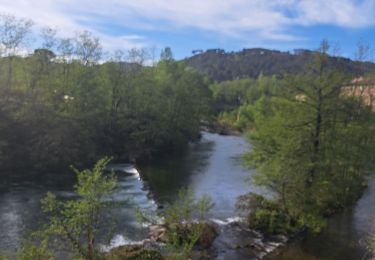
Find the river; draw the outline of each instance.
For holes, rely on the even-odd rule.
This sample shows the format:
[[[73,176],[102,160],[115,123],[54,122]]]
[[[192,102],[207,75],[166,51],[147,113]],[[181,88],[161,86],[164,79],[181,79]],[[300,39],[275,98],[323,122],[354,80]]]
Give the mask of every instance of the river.
[[[237,197],[250,191],[259,192],[258,188],[252,186],[249,180],[251,172],[241,166],[241,155],[250,148],[244,138],[236,136],[224,136],[208,133],[203,133],[201,142],[191,145],[182,153],[168,155],[151,163],[137,166],[139,174],[118,174],[119,190],[114,196],[115,201],[129,200],[128,205],[116,210],[114,216],[118,223],[112,241],[105,244],[118,245],[127,241],[140,239],[145,235],[136,219],[135,210],[138,207],[156,217],[158,208],[174,200],[179,189],[186,187],[191,188],[195,196],[199,197],[204,194],[209,195],[215,204],[210,213],[210,217],[222,220],[236,216],[234,205]],[[44,222],[39,202],[48,190],[63,198],[74,198],[72,187],[75,181],[74,174],[46,174],[42,175],[27,173],[20,175],[3,174],[0,186],[0,250],[13,257],[24,236]],[[364,253],[364,249],[357,242],[372,230],[371,220],[375,215],[375,182],[371,181],[367,191],[353,209],[332,218],[327,228],[318,237],[308,236],[302,240],[294,243],[285,250],[275,259],[359,259]],[[113,167],[121,167],[120,164]]]
[[[371,259],[368,253],[368,244],[371,234],[375,234],[375,179],[371,178],[369,182],[369,186],[360,199],[352,208],[334,216],[329,219],[327,227],[318,235],[308,235],[302,239],[294,242],[275,259],[281,260],[298,259],[304,259],[343,260]]]

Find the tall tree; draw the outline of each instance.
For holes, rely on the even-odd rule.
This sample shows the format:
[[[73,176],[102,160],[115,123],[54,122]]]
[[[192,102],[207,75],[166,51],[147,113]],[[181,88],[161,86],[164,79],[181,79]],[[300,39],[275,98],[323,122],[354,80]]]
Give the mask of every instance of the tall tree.
[[[12,15],[2,14],[4,15],[0,15],[0,41],[2,48],[1,52],[2,56],[8,57],[7,76],[6,86],[10,89],[12,85],[13,67],[13,61],[16,54],[22,51],[21,48],[26,44],[27,40],[27,36],[29,35],[33,22],[27,19],[20,19]]]
[[[282,211],[296,221],[317,229],[321,227],[325,215],[339,208],[345,207],[349,202],[355,200],[360,193],[367,168],[371,162],[374,131],[374,116],[371,112],[371,108],[365,106],[355,98],[345,96],[341,90],[342,85],[347,80],[345,76],[333,70],[327,69],[327,45],[323,44],[320,53],[316,55],[315,63],[307,73],[297,76],[292,76],[287,79],[280,95],[272,97],[270,111],[266,114],[261,110],[255,112],[255,120],[256,130],[250,138],[254,148],[247,158],[249,163],[257,168],[254,178],[255,183],[266,187],[275,193],[275,198],[282,206]]]
[[[107,214],[112,205],[108,200],[116,189],[117,183],[116,179],[114,175],[104,175],[104,171],[109,159],[104,157],[96,163],[92,170],[88,169],[81,171],[74,169],[78,180],[75,186],[75,191],[79,199],[64,201],[59,200],[54,194],[48,193],[42,201],[42,209],[48,217],[48,224],[38,232],[36,233],[37,237],[42,239],[42,243],[39,249],[48,246],[57,246],[66,245],[77,257],[89,260],[100,259],[104,258],[98,247],[98,234],[104,226],[108,224],[109,219]],[[20,256],[26,255],[30,252],[38,252],[36,245],[32,245],[24,248],[20,252]],[[51,253],[44,252],[50,257],[42,257],[42,259],[51,259]],[[24,259],[29,259],[25,256]]]

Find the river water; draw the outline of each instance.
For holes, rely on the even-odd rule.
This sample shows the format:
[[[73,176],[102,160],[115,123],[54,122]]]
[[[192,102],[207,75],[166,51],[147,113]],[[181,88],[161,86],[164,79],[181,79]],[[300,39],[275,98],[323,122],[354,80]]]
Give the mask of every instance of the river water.
[[[308,235],[301,240],[297,240],[284,250],[276,259],[281,260],[298,259],[315,259],[330,260],[336,259],[341,260],[371,259],[369,253],[368,246],[371,234],[375,234],[375,179],[370,179],[368,188],[354,207],[334,216],[329,219],[327,227],[318,235]]]
[[[210,217],[222,220],[236,216],[234,205],[237,197],[250,191],[260,192],[260,190],[252,186],[249,180],[251,172],[241,166],[241,154],[250,149],[244,138],[236,136],[224,136],[208,133],[203,133],[201,142],[189,146],[184,152],[177,154],[171,154],[146,165],[137,165],[139,174],[117,174],[120,190],[113,196],[116,201],[128,200],[127,205],[116,210],[114,216],[117,223],[117,228],[112,236],[113,240],[102,243],[116,245],[132,240],[142,239],[145,235],[136,218],[135,209],[139,208],[155,217],[159,208],[175,199],[179,189],[186,187],[191,188],[195,196],[199,197],[204,194],[209,195],[215,204],[210,213]],[[49,190],[64,199],[75,198],[72,189],[76,177],[72,174],[39,174],[23,173],[22,176],[5,174],[0,183],[0,251],[13,256],[25,236],[43,222],[43,215],[40,211],[39,201]],[[372,230],[372,225],[371,221],[375,215],[375,181],[371,181],[369,188],[361,199],[353,209],[331,219],[329,224],[322,234],[316,237],[308,235],[304,240],[295,242],[276,259],[360,259],[364,252],[358,241]],[[124,167],[118,164],[113,166],[119,168]]]

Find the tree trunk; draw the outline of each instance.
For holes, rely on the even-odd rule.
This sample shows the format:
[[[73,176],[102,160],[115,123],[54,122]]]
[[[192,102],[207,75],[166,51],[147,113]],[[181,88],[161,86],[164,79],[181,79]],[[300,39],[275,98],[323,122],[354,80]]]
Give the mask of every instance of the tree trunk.
[[[320,145],[320,139],[322,124],[322,90],[320,87],[318,91],[318,96],[317,111],[315,121],[315,128],[313,136],[313,153],[311,159],[312,166],[308,172],[308,174],[306,182],[306,186],[309,187],[312,185],[313,181],[316,171],[317,166],[316,165],[319,159]]]

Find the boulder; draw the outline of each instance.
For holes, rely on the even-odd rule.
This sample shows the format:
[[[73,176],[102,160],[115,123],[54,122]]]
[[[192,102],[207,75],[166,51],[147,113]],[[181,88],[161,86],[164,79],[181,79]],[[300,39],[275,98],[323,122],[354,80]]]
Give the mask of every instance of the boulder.
[[[215,239],[217,237],[218,233],[213,225],[211,225],[208,223],[201,223],[197,225],[202,225],[202,232],[196,244],[196,246],[197,246],[202,249],[206,249],[210,247]]]
[[[167,236],[166,231],[167,233],[166,227],[162,225],[150,225],[149,228],[149,232],[148,237],[153,241],[161,242],[166,243],[167,241]]]

